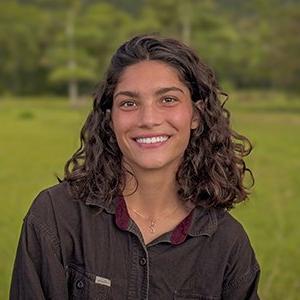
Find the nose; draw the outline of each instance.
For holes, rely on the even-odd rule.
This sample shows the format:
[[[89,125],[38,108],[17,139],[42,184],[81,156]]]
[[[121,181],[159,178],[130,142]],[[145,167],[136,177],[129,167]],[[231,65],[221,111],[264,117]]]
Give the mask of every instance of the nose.
[[[156,108],[155,104],[151,103],[152,104],[143,105],[140,110],[139,115],[139,127],[147,128],[151,128],[157,126],[161,124],[163,120],[163,114]]]

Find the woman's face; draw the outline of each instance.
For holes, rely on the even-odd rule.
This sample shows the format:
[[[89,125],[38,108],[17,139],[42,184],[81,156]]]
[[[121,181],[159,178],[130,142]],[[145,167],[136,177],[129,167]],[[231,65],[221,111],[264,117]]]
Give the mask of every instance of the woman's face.
[[[177,170],[189,141],[191,129],[195,129],[198,125],[198,117],[193,113],[193,109],[190,92],[186,85],[180,80],[177,72],[174,68],[160,61],[143,61],[126,68],[123,72],[116,87],[113,98],[112,115],[112,119],[111,126],[116,136],[119,147],[123,155],[123,160],[127,162],[135,170],[156,170],[170,167]]]

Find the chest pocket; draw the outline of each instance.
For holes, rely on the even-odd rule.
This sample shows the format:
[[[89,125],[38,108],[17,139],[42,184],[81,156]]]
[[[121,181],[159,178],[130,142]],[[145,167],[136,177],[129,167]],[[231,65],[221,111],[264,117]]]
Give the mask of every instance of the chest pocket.
[[[68,282],[69,300],[107,300],[111,299],[111,293],[110,280],[97,276],[94,274],[87,272],[81,268],[73,264],[72,264],[67,267],[68,278]]]
[[[219,297],[202,295],[194,291],[190,290],[179,290],[174,292],[174,296],[173,299],[178,300],[220,300],[221,298]]]

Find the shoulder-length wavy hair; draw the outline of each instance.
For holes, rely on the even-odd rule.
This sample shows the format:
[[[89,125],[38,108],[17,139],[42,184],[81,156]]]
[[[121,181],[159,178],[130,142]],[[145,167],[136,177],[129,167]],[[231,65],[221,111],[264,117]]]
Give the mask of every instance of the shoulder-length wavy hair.
[[[163,62],[177,70],[179,77],[190,90],[194,108],[199,115],[200,125],[191,132],[190,140],[179,168],[176,175],[178,190],[178,195],[182,201],[191,201],[201,207],[221,207],[229,209],[247,198],[249,191],[244,184],[245,173],[249,172],[252,181],[254,181],[251,171],[247,168],[243,158],[251,152],[252,148],[251,144],[247,138],[237,133],[230,128],[230,115],[228,110],[223,107],[220,97],[228,95],[221,92],[216,80],[214,72],[189,47],[174,39],[144,35],[135,37],[121,45],[112,58],[105,77],[96,92],[93,107],[81,131],[79,148],[65,166],[65,175],[64,179],[70,183],[72,192],[76,198],[84,201],[89,198],[98,199],[110,202],[116,196],[122,194],[125,186],[124,179],[127,172],[135,176],[122,165],[122,154],[118,146],[115,135],[110,126],[110,110],[112,106],[114,92],[119,79],[126,67],[145,60],[154,60]]]

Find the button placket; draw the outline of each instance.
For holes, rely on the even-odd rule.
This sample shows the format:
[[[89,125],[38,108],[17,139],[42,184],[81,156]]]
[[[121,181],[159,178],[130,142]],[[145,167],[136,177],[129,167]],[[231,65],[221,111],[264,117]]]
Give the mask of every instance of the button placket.
[[[131,272],[129,280],[128,293],[128,300],[134,300],[139,299],[144,300],[148,299],[149,287],[149,283],[148,254],[147,249],[145,245],[140,231],[136,224],[131,220],[129,226],[128,231],[133,233],[133,240],[131,252],[133,261],[132,264]]]
[[[85,288],[84,287],[84,282],[81,280],[77,280],[76,284],[76,288],[81,289]]]
[[[145,266],[147,264],[147,260],[144,256],[143,258],[140,258],[139,263],[141,266]]]
[[[149,293],[149,258],[147,249],[145,245],[143,243],[142,245],[143,251],[139,254],[142,254],[139,259],[139,264],[141,267],[143,275],[143,279],[141,289],[141,299],[146,300],[148,299]],[[141,253],[144,252],[143,254]]]

